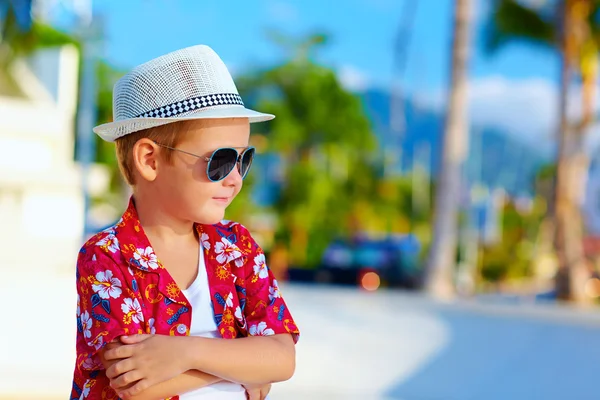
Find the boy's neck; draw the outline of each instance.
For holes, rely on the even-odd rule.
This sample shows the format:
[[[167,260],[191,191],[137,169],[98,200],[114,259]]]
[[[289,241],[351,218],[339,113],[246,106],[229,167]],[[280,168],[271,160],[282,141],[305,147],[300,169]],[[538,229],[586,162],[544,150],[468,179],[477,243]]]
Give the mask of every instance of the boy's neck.
[[[139,193],[134,193],[135,206],[141,226],[151,242],[158,240],[163,244],[178,243],[188,240],[196,240],[196,234],[193,222],[179,219],[171,214],[160,204],[153,200],[154,196],[150,196]]]

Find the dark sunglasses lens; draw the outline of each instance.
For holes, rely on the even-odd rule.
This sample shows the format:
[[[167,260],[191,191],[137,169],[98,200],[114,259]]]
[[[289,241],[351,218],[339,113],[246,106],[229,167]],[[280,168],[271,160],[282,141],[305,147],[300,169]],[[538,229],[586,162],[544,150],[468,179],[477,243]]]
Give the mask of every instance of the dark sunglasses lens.
[[[247,174],[252,164],[253,158],[254,158],[255,150],[254,148],[250,148],[245,151],[242,158],[241,163],[240,170],[240,174],[244,179]]]
[[[226,177],[232,170],[235,167],[238,155],[234,149],[228,149],[226,148],[217,150],[212,156],[207,168],[208,177],[213,181],[218,181]]]

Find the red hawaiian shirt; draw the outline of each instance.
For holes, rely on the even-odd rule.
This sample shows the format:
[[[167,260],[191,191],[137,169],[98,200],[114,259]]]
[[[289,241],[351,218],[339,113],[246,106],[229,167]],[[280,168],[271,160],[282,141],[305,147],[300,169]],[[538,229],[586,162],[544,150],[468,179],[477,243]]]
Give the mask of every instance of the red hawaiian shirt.
[[[105,344],[122,335],[143,333],[173,335],[189,335],[192,307],[173,279],[157,258],[140,224],[132,199],[120,222],[114,226],[93,236],[80,250],[77,265],[77,321],[76,362],[71,399],[119,399],[109,383],[97,353]],[[231,339],[239,337],[291,333],[296,341],[300,333],[280,293],[277,282],[265,262],[264,254],[245,227],[237,223],[225,221],[215,225],[195,225],[203,248],[215,320],[223,338]]]

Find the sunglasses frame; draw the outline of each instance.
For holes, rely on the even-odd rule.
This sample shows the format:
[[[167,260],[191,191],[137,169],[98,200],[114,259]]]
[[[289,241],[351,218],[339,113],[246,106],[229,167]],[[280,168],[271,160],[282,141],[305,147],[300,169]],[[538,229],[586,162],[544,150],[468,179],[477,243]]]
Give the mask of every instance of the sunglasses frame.
[[[222,147],[215,149],[212,153],[210,157],[202,156],[183,150],[156,142],[153,142],[158,146],[183,153],[197,158],[207,162],[206,175],[208,179],[212,182],[218,182],[226,178],[233,170],[237,166],[238,170],[243,180],[246,177],[252,165],[255,153],[256,152],[255,147],[251,146],[245,147]],[[211,179],[209,172],[210,166],[214,156],[219,150],[233,150],[237,155],[236,161],[230,171],[221,178],[217,180]],[[248,167],[242,176],[241,172],[241,163],[244,156],[249,150],[254,152],[251,159]],[[240,153],[237,149],[245,149]]]

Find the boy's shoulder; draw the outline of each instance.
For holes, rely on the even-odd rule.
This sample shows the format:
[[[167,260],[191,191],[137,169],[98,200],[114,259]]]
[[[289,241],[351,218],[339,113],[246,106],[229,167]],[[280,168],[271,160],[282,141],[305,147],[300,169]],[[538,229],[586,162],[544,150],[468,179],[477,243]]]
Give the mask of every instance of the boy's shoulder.
[[[88,239],[79,251],[80,261],[84,260],[90,257],[96,258],[100,257],[108,261],[112,261],[118,264],[121,260],[121,244],[117,236],[117,227],[121,222],[120,220],[118,223],[103,230],[95,234]]]

